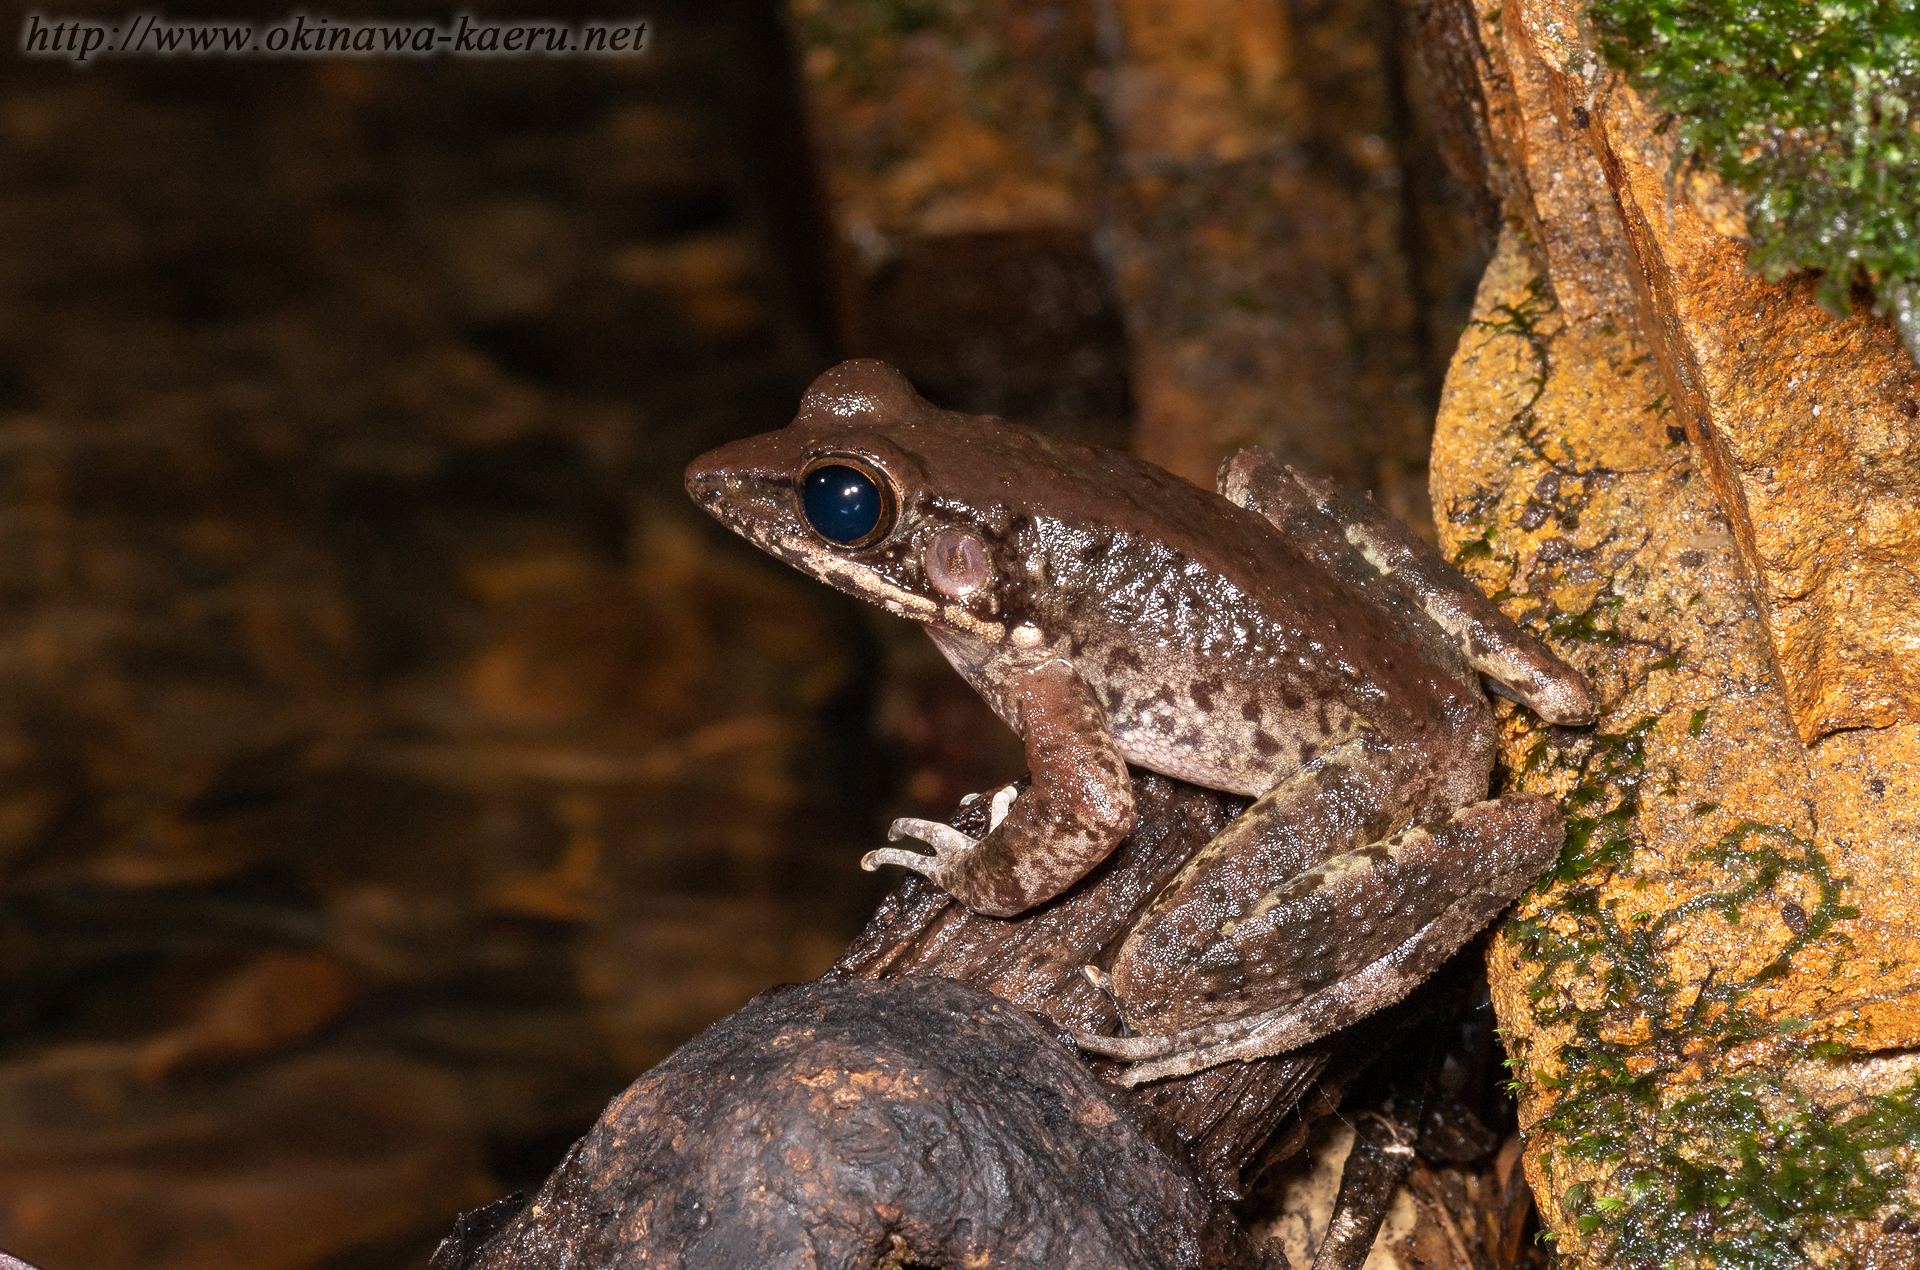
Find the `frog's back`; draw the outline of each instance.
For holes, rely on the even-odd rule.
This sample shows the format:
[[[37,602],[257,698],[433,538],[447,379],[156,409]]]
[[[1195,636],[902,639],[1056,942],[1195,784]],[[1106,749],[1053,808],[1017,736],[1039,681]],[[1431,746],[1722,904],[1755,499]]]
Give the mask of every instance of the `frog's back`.
[[[1028,586],[1008,588],[1008,620],[1070,634],[1066,653],[1103,699],[1122,751],[1131,762],[1202,784],[1252,795],[1365,727],[1392,742],[1410,741],[1435,728],[1475,730],[1488,711],[1471,669],[1423,611],[1385,581],[1333,528],[1305,544],[1260,515],[1124,452],[1068,444],[990,420],[973,420],[974,435],[997,454],[946,485],[975,507],[1005,501],[1005,547],[1024,564]],[[1026,511],[994,495],[1014,471]]]

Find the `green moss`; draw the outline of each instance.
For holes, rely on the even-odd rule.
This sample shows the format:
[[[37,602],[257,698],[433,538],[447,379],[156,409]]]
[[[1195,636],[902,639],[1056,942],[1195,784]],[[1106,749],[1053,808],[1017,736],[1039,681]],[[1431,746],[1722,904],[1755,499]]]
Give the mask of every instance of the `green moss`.
[[[1904,1181],[1898,1168],[1888,1167],[1894,1149],[1909,1145],[1920,1128],[1920,1085],[1865,1099],[1861,1110],[1834,1120],[1772,1073],[1746,1070],[1712,1081],[1649,1117],[1646,1149],[1615,1180],[1619,1193],[1581,1192],[1567,1208],[1579,1229],[1604,1236],[1610,1265],[1718,1266],[1731,1270],[1781,1270],[1808,1265],[1812,1249],[1835,1242],[1850,1226],[1895,1207]]]
[[[1568,1029],[1551,1073],[1523,1063],[1524,1079],[1554,1091],[1553,1108],[1534,1130],[1550,1143],[1549,1160],[1601,1171],[1561,1193],[1562,1208],[1604,1264],[1775,1270],[1801,1265],[1853,1223],[1901,1207],[1902,1178],[1892,1153],[1920,1140],[1920,1084],[1867,1100],[1845,1118],[1831,1118],[1781,1079],[1782,1062],[1720,1071],[1719,1061],[1737,1046],[1769,1035],[1796,1038],[1810,1029],[1803,1020],[1769,1020],[1744,1005],[1746,996],[1816,944],[1838,956],[1850,945],[1833,923],[1857,914],[1817,846],[1780,826],[1741,821],[1694,859],[1717,884],[1662,914],[1640,911],[1624,918],[1593,884],[1595,873],[1630,867],[1653,717],[1622,733],[1596,735],[1568,799],[1568,846],[1543,895],[1506,929],[1538,967],[1528,991],[1536,1029]],[[1718,969],[1701,981],[1681,981],[1669,956],[1692,922],[1711,915],[1736,926],[1774,910],[1786,893],[1808,897],[1803,923],[1784,932],[1757,967]],[[1807,1036],[1790,1056],[1819,1059],[1847,1052],[1832,1040]]]
[[[1596,734],[1581,766],[1582,782],[1563,800],[1566,813],[1566,846],[1548,881],[1570,884],[1592,879],[1598,871],[1614,872],[1629,864],[1634,844],[1632,826],[1640,808],[1639,789],[1645,774],[1647,738],[1659,719],[1648,715],[1621,734]],[[1530,754],[1528,762],[1531,768],[1538,754]]]
[[[1744,192],[1755,267],[1772,279],[1798,269],[1822,271],[1821,300],[1836,312],[1846,311],[1853,286],[1873,287],[1881,309],[1892,311],[1910,351],[1920,358],[1920,239],[1915,223],[1920,201],[1920,7],[1909,0],[1594,0],[1591,9],[1608,57],[1677,118],[1680,155],[1704,162]]]
[[[1529,279],[1525,292],[1517,302],[1494,306],[1489,315],[1471,323],[1496,335],[1518,336],[1527,342],[1535,364],[1535,372],[1524,381],[1530,390],[1529,397],[1516,413],[1516,418],[1528,415],[1545,393],[1550,369],[1547,335],[1540,329],[1542,321],[1557,310],[1557,302],[1542,276]]]
[[[1558,615],[1548,622],[1549,633],[1557,642],[1586,643],[1608,646],[1618,646],[1625,641],[1616,629],[1601,624],[1610,612],[1619,608],[1618,602],[1597,604],[1579,613]]]
[[[1452,561],[1456,567],[1460,567],[1469,561],[1476,559],[1491,558],[1493,554],[1491,540],[1494,531],[1490,530],[1480,538],[1465,541],[1455,553]]]

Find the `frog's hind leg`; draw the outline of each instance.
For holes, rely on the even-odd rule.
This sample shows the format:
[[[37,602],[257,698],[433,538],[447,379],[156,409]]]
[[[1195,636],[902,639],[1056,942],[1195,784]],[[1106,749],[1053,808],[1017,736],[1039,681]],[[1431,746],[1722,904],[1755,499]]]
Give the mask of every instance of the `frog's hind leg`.
[[[1355,583],[1353,554],[1435,624],[1476,672],[1486,676],[1503,692],[1554,724],[1590,723],[1595,709],[1585,680],[1510,619],[1430,545],[1364,495],[1327,480],[1297,472],[1263,451],[1242,450],[1224,461],[1216,483],[1221,495],[1266,517],[1334,573]]]
[[[1190,921],[1201,906],[1185,905],[1188,937],[1217,936],[1144,968],[1128,958],[1137,948],[1166,944],[1143,923],[1115,966],[1123,988],[1186,954],[1196,958],[1174,993],[1182,995],[1181,1014],[1216,1020],[1165,1034],[1114,1038],[1079,1035],[1075,1042],[1090,1052],[1137,1063],[1119,1078],[1129,1085],[1202,1070],[1215,1064],[1285,1052],[1319,1038],[1404,997],[1553,862],[1563,841],[1562,817],[1551,800],[1535,795],[1515,795],[1462,808],[1446,818],[1336,855],[1259,895],[1240,919],[1220,923],[1217,932],[1194,930]]]

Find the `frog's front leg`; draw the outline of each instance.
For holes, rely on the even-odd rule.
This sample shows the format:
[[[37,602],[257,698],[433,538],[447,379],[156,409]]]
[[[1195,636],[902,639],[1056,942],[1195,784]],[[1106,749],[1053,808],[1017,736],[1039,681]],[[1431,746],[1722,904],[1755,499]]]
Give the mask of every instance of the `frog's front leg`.
[[[1120,1078],[1128,1084],[1194,1072],[1219,1063],[1280,1053],[1317,1039],[1403,997],[1553,862],[1563,839],[1562,819],[1552,801],[1529,794],[1482,802],[1390,834],[1380,825],[1402,807],[1411,765],[1362,734],[1285,781],[1201,850],[1130,934],[1114,964],[1111,982],[1129,1025],[1143,1036],[1075,1038],[1082,1049],[1138,1063]]]
[[[1133,828],[1135,817],[1131,778],[1112,736],[1105,710],[1090,687],[1065,660],[1051,660],[1026,675],[1017,692],[1031,783],[985,836],[977,840],[940,823],[905,818],[895,821],[890,838],[916,838],[935,848],[932,856],[892,847],[868,852],[861,864],[870,871],[882,864],[898,864],[926,875],[973,911],[992,916],[1012,916],[1061,893],[1099,863]]]

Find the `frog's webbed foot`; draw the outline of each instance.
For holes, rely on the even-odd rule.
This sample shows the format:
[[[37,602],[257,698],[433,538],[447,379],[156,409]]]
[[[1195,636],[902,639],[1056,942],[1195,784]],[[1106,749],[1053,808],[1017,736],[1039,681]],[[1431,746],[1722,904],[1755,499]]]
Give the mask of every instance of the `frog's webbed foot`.
[[[1063,892],[1103,859],[1134,826],[1131,779],[1110,732],[1104,707],[1067,661],[1045,662],[1026,676],[1019,697],[1031,783],[1023,793],[1012,785],[993,795],[988,832],[978,840],[945,824],[911,818],[896,820],[889,839],[915,838],[934,849],[930,856],[900,848],[880,848],[864,856],[863,868],[895,863],[927,876],[978,914],[1012,917]]]

